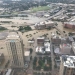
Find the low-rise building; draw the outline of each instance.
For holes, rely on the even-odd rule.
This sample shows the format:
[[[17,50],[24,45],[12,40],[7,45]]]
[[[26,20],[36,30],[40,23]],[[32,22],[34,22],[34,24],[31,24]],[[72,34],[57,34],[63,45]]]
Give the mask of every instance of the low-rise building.
[[[25,61],[28,62],[30,61],[30,51],[25,51],[24,53]]]
[[[36,23],[35,26],[36,29],[45,29],[45,22],[39,22],[41,23]]]
[[[61,38],[61,44],[66,43],[67,43],[67,42],[66,38]]]
[[[52,21],[47,20],[47,21],[42,22],[38,23],[35,24],[35,28],[38,29],[43,29],[47,28],[52,27],[56,24]]]
[[[45,53],[50,53],[51,52],[50,47],[50,43],[49,42],[45,42],[44,45],[45,49]]]
[[[60,46],[55,48],[54,51],[55,54],[60,56],[61,55],[66,55],[66,54],[70,55],[71,53],[71,48],[72,48],[70,44],[60,44]]]
[[[73,37],[69,36],[67,39],[67,42],[71,43],[75,41],[74,40]]]
[[[60,46],[60,50],[61,54],[71,54],[71,45],[69,44],[61,44]]]
[[[40,46],[36,47],[36,53],[39,54],[50,54],[51,50],[50,49],[50,43],[48,42],[44,42],[44,46]]]
[[[75,29],[75,22],[65,22],[63,26],[67,28],[74,29]]]
[[[43,46],[44,44],[45,37],[38,37],[37,40],[37,45],[39,46]]]
[[[53,27],[55,24],[53,21],[45,21],[46,28]]]
[[[54,35],[51,39],[53,44],[60,45],[61,43],[61,37],[59,36]]]
[[[39,54],[44,54],[45,52],[45,48],[43,47],[36,47],[36,53]]]
[[[60,55],[60,48],[58,47],[54,49],[54,53],[57,55]]]

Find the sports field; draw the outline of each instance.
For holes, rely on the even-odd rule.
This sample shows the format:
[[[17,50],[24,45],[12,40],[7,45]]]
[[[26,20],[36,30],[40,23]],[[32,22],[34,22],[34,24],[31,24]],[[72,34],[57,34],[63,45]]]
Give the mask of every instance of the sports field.
[[[31,12],[43,11],[49,10],[51,8],[47,6],[38,6],[40,7],[35,7],[31,9]]]

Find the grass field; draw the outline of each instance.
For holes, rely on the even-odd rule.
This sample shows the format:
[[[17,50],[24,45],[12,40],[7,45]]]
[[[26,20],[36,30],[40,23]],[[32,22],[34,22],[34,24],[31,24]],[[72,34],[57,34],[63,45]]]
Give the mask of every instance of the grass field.
[[[31,12],[43,11],[49,10],[51,8],[47,6],[38,6],[40,7],[35,7],[31,9]]]

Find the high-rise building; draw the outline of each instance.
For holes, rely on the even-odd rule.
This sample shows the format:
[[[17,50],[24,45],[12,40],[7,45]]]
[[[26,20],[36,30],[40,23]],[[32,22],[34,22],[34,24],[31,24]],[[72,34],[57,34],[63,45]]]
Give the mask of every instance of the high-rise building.
[[[14,68],[20,68],[24,67],[24,58],[23,45],[22,41],[19,35],[15,32],[10,32],[6,39],[6,46],[8,51],[9,57],[11,63],[11,67]]]
[[[64,55],[60,57],[61,62],[60,65],[59,75],[75,75],[75,56],[72,56]]]

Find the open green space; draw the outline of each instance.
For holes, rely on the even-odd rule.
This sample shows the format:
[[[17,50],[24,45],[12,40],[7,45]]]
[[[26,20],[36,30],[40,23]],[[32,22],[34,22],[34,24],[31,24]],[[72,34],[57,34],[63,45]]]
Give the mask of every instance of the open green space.
[[[20,26],[19,29],[19,31],[23,32],[30,31],[32,30],[30,26]]]
[[[38,71],[43,69],[45,71],[51,71],[52,67],[52,64],[51,57],[35,57],[33,61],[33,68],[34,70],[38,70]]]
[[[47,6],[38,6],[40,7],[35,7],[31,9],[31,12],[43,11],[49,10],[51,8]]]
[[[0,26],[0,31],[8,30],[7,29],[7,28]]]

